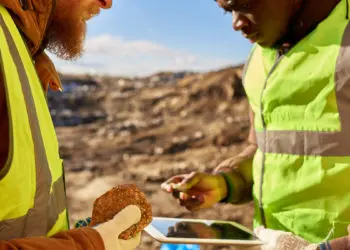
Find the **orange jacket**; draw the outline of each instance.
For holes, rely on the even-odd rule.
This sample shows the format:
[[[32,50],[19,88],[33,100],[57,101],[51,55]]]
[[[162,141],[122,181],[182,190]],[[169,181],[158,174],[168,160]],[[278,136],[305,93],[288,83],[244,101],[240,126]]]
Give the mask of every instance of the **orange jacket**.
[[[60,86],[60,80],[53,64],[46,54],[43,52],[45,31],[53,11],[55,0],[21,0],[28,3],[29,9],[25,11],[21,8],[20,0],[0,0],[0,5],[5,6],[10,12],[16,24],[23,34],[25,38],[33,58],[35,62],[35,66],[42,83],[45,90],[50,86],[54,90],[58,90]],[[86,227],[67,231],[59,233],[50,238],[30,238],[16,239],[8,241],[0,241],[0,250],[13,250],[17,249],[26,250],[42,250],[46,249],[55,250],[69,249],[80,250],[104,250],[104,244],[99,234],[94,229]],[[7,159],[9,144],[9,133],[7,109],[1,72],[0,73],[0,136],[1,140],[0,147],[0,171]]]

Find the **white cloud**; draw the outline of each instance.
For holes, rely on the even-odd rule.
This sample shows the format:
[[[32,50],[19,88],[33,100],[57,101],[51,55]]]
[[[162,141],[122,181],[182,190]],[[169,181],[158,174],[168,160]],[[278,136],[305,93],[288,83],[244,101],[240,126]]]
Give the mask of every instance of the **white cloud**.
[[[150,41],[142,40],[134,40],[128,41],[121,38],[109,35],[103,35],[97,37],[91,38],[86,41],[85,48],[85,53],[83,57],[74,62],[66,62],[59,60],[55,57],[53,58],[58,70],[64,73],[73,73],[78,74],[83,73],[134,76],[148,75],[160,71],[175,71],[186,70],[205,71],[214,69],[234,63],[230,59],[206,57],[200,55],[196,55],[189,52],[171,48]]]
[[[104,35],[88,40],[85,47],[86,52],[90,53],[110,55],[118,56],[123,54],[128,55],[151,54],[159,55],[163,53],[171,52],[168,49],[158,44],[154,43],[150,41],[139,40],[133,41],[126,41],[119,37],[114,37],[110,35]]]

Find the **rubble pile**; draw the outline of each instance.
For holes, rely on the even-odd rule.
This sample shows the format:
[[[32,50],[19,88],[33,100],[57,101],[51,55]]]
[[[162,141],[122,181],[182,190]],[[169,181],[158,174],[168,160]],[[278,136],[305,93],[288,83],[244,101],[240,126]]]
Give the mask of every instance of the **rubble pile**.
[[[53,121],[56,126],[75,126],[81,124],[88,124],[104,118],[106,116],[102,109],[98,100],[94,95],[95,91],[99,91],[100,86],[95,80],[88,78],[67,77],[61,76],[62,87],[62,91],[48,91],[48,103]]]

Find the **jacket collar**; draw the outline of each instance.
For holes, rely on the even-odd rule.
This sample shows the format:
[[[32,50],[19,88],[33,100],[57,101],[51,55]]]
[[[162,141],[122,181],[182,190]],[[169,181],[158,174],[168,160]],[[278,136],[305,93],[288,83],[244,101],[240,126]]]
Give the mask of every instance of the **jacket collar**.
[[[57,72],[52,62],[44,51],[45,46],[44,41],[45,36],[55,9],[56,0],[0,0],[0,5],[2,5],[8,9],[13,19],[24,38],[27,44],[31,54],[35,62],[35,67],[45,90],[47,90],[49,86],[54,90],[61,90],[61,85],[60,80]]]

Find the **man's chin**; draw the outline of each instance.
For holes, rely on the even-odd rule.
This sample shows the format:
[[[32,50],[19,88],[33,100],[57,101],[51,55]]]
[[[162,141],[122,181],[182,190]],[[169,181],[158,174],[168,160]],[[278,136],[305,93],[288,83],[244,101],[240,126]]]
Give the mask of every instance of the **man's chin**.
[[[81,58],[83,53],[83,49],[82,46],[75,46],[73,47],[69,45],[60,44],[54,43],[56,44],[50,44],[47,48],[48,51],[56,56],[57,58],[68,61],[75,61],[80,58]]]
[[[71,33],[71,36],[66,33],[67,34],[58,36],[52,37],[47,47],[48,52],[49,51],[60,59],[70,61],[74,61],[82,57],[84,51],[84,47],[83,45],[85,41],[85,33],[85,32],[78,36]]]
[[[276,47],[276,43],[274,42],[270,42],[263,39],[259,39],[259,40],[255,42],[260,46],[264,48],[274,48]]]
[[[74,61],[78,59],[82,56],[83,52],[83,45],[85,41],[86,35],[86,23],[82,21],[78,21],[74,22],[71,22],[75,25],[57,24],[51,28],[51,32],[48,35],[48,43],[47,50],[49,51],[60,59],[70,61]]]

